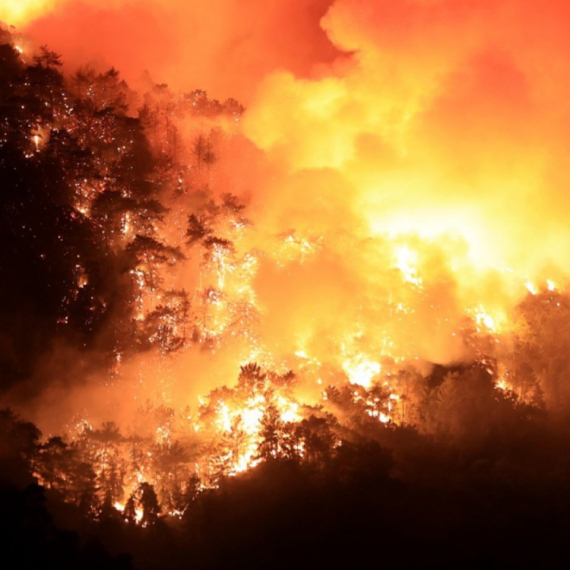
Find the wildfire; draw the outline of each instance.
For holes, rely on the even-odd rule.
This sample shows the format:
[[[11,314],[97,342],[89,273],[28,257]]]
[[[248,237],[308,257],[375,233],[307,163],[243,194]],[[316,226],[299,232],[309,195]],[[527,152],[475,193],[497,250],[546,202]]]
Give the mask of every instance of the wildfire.
[[[370,386],[372,379],[381,372],[381,367],[380,363],[368,360],[360,355],[352,359],[345,361],[343,367],[347,374],[351,382],[366,387]]]
[[[48,10],[54,8],[55,1],[51,0],[6,0],[0,7],[0,20],[16,25],[28,22],[35,17],[40,16]]]
[[[417,269],[417,258],[418,260],[417,252],[415,252],[406,245],[397,247],[395,252],[396,262],[395,266],[401,271],[405,281],[421,287],[422,279],[418,276]]]
[[[25,104],[7,114],[6,125],[14,115],[15,147],[38,172],[58,172],[62,205],[48,242],[62,262],[41,270],[64,284],[53,326],[93,342],[94,352],[108,350],[105,378],[93,389],[134,409],[132,425],[90,421],[103,415],[86,404],[85,420],[43,443],[36,466],[38,481],[80,503],[72,473],[83,472],[94,505],[112,505],[125,519],[144,525],[162,512],[178,517],[195,495],[266,461],[281,459],[318,463],[369,424],[387,430],[406,424],[429,433],[444,423],[425,419],[441,402],[464,389],[457,377],[470,374],[516,404],[556,406],[558,385],[551,377],[566,370],[549,348],[561,341],[551,330],[566,330],[568,231],[561,197],[566,159],[565,145],[553,135],[555,117],[566,117],[565,102],[553,96],[534,63],[511,49],[493,50],[454,28],[441,2],[410,2],[418,21],[437,21],[462,41],[449,47],[447,37],[383,34],[384,18],[369,8],[378,30],[360,12],[361,2],[334,2],[321,25],[331,41],[351,59],[302,78],[284,70],[270,73],[257,86],[247,113],[234,99],[221,102],[198,90],[178,94],[160,83],[141,96],[140,109],[127,107],[136,98],[114,69],[104,72],[81,68],[71,77],[58,76],[61,60],[43,46],[25,73],[47,86],[33,101],[34,117],[27,121]],[[55,3],[21,0],[0,6],[0,20],[27,21]],[[26,242],[42,241],[26,224],[21,226]],[[433,47],[438,57],[414,52],[423,44]],[[501,46],[501,35],[490,29],[491,44]],[[17,87],[31,98],[28,77]],[[32,262],[43,268],[50,260],[43,254]]]
[[[537,289],[535,285],[530,281],[526,280],[524,284],[526,288],[531,295],[536,295],[537,293]]]

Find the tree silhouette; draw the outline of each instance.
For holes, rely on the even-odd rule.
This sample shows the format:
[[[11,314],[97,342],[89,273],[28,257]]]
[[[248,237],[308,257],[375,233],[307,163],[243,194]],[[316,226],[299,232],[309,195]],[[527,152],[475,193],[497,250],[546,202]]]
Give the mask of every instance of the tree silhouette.
[[[154,490],[153,486],[148,483],[144,482],[140,485],[138,492],[140,493],[140,497],[139,501],[142,509],[142,514],[141,525],[154,525],[158,520],[161,510],[156,493]]]
[[[39,49],[39,54],[35,55],[33,59],[35,65],[49,69],[53,69],[62,66],[61,57],[62,56],[51,50],[50,51],[47,45],[42,45]]]

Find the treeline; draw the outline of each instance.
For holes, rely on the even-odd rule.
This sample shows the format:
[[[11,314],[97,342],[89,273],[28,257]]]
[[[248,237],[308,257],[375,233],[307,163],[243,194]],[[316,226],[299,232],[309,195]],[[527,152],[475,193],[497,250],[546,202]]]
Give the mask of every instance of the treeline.
[[[204,263],[231,254],[231,243],[226,236],[214,234],[215,227],[244,207],[231,193],[220,191],[226,198],[214,198],[208,186],[209,171],[217,159],[217,141],[222,136],[216,125],[222,121],[238,121],[244,109],[233,99],[220,104],[200,91],[174,96],[165,85],[152,87],[141,101],[113,69],[101,73],[85,67],[66,77],[61,72],[61,57],[44,46],[34,55],[23,54],[7,31],[0,29],[0,178],[2,207],[0,211],[0,267],[4,276],[0,284],[0,371],[3,391],[33,377],[41,359],[61,346],[74,354],[74,365],[83,365],[82,375],[90,368],[109,367],[124,353],[156,347],[164,351],[177,350],[186,343],[208,336],[203,330],[204,312],[189,307],[195,293],[174,288],[164,281],[164,272],[186,259],[182,246],[187,231],[189,244],[202,240]],[[165,219],[175,196],[179,197],[183,219],[177,236],[165,232]],[[197,126],[188,137],[182,136],[176,123],[190,116]],[[47,377],[62,372],[49,370],[29,388],[35,391]]]
[[[176,512],[167,513],[171,505],[161,504],[157,487],[147,483],[139,484],[122,511],[116,509],[107,496],[98,502],[88,492],[111,483],[112,477],[95,479],[91,464],[79,461],[82,443],[68,444],[55,440],[41,443],[38,429],[5,410],[0,416],[3,493],[2,525],[13,544],[22,545],[13,559],[23,561],[56,558],[79,561],[90,552],[99,553],[90,567],[128,567],[129,559],[135,568],[225,568],[237,564],[255,568],[296,565],[321,568],[336,564],[361,564],[373,558],[385,568],[562,567],[568,563],[566,543],[570,502],[570,459],[566,451],[570,442],[568,423],[555,422],[540,414],[517,414],[482,437],[474,425],[475,436],[443,439],[419,433],[416,428],[353,420],[342,422],[317,409],[311,419],[290,427],[266,415],[258,452],[261,460],[256,467],[232,477],[219,472],[215,487],[204,488],[198,474],[186,481]],[[108,452],[107,466],[123,437],[109,424],[89,436]],[[290,438],[298,438],[314,453],[296,454]],[[37,477],[50,477],[53,484],[37,486]],[[172,465],[163,454],[165,477]],[[26,544],[36,545],[35,554],[22,547]],[[180,451],[180,445],[172,442],[170,452]],[[68,493],[78,494],[70,503]]]
[[[351,457],[354,447],[374,443],[398,459],[393,469],[403,478],[415,477],[407,465],[414,453],[414,445],[433,449],[495,449],[498,443],[505,442],[496,459],[507,460],[510,444],[535,434],[541,425],[552,426],[552,420],[536,407],[515,404],[509,395],[497,391],[487,369],[478,364],[450,369],[435,368],[430,378],[415,378],[428,388],[421,391],[422,399],[416,402],[410,395],[406,401],[410,415],[413,408],[424,417],[409,423],[379,422],[379,415],[389,409],[390,395],[385,387],[377,383],[368,388],[342,383],[327,388],[323,402],[316,405],[303,404],[295,396],[295,375],[291,372],[276,374],[251,363],[242,367],[235,386],[215,388],[204,400],[195,416],[188,408],[180,410],[150,403],[140,407],[133,425],[119,426],[110,421],[95,427],[84,421],[64,435],[41,439],[38,430],[30,424],[18,421],[10,411],[4,411],[5,432],[14,442],[23,442],[12,457],[26,457],[27,463],[20,468],[23,475],[28,474],[63,502],[75,506],[86,518],[114,517],[134,523],[154,523],[161,517],[181,517],[202,492],[220,487],[224,481],[263,462],[288,461],[310,469],[343,471],[338,462]]]
[[[567,567],[565,543],[570,524],[569,387],[568,372],[570,305],[568,294],[547,291],[527,298],[517,309],[518,324],[505,348],[467,323],[462,333],[473,350],[473,363],[449,367],[435,366],[427,377],[410,366],[396,370],[391,380],[400,395],[396,400],[380,378],[368,387],[351,385],[339,369],[332,372],[319,405],[301,405],[293,389],[295,374],[268,371],[252,363],[243,367],[235,386],[218,388],[209,394],[195,418],[156,405],[139,410],[140,429],[130,433],[112,423],[84,427],[71,436],[42,439],[38,428],[7,410],[0,411],[0,534],[13,567],[118,568],[338,567],[365,563],[391,568]],[[90,367],[114,371],[124,355],[155,348],[167,354],[192,344],[214,350],[224,336],[252,336],[258,314],[250,297],[227,295],[228,279],[247,282],[245,255],[236,245],[237,237],[250,223],[244,201],[227,188],[213,193],[209,185],[223,137],[215,123],[238,121],[244,108],[232,99],[220,104],[201,91],[174,96],[165,85],[153,86],[140,102],[114,69],[101,73],[84,67],[68,78],[61,73],[61,58],[44,46],[32,57],[21,54],[9,33],[0,31],[0,195],[0,374],[3,392],[18,386],[34,394],[55,377],[65,382],[65,358],[54,369],[37,371],[42,359],[61,345],[71,350],[79,381]],[[172,287],[165,275],[192,254],[198,259],[200,283],[192,293]],[[243,417],[251,404],[259,416],[259,429],[252,436]],[[190,140],[179,129],[180,117],[192,117],[199,126]],[[238,409],[220,423],[220,410]],[[241,460],[255,466],[240,474]],[[500,379],[508,380],[504,389],[496,389]],[[176,216],[168,209],[183,204]],[[283,419],[290,407],[296,416]]]

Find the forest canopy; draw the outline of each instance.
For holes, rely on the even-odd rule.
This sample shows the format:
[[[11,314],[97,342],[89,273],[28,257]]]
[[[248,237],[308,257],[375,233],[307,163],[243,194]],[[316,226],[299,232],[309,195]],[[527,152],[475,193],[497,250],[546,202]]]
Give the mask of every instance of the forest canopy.
[[[385,233],[362,236],[356,213],[344,203],[343,193],[327,194],[339,182],[329,155],[306,168],[278,165],[241,130],[248,111],[233,97],[219,102],[200,89],[177,93],[164,84],[151,84],[147,92],[134,92],[115,68],[101,71],[86,65],[64,74],[61,55],[44,46],[28,55],[5,29],[0,30],[0,293],[0,475],[1,531],[16,568],[55,564],[63,568],[227,568],[239,560],[249,567],[285,566],[322,567],[378,559],[388,568],[512,566],[553,567],[567,564],[570,395],[568,372],[570,298],[567,289],[551,280],[515,282],[516,295],[499,311],[493,295],[488,309],[455,269],[466,244],[446,236],[440,241]],[[283,200],[283,217],[274,212],[275,201]],[[290,198],[284,180],[296,187]]]

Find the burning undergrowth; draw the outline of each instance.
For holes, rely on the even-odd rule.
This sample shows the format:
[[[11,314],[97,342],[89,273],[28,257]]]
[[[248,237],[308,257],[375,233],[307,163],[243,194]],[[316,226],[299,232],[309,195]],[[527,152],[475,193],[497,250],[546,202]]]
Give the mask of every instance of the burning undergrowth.
[[[560,327],[567,317],[568,299],[552,280],[530,282],[529,276],[476,264],[467,237],[449,231],[427,238],[410,231],[374,228],[364,236],[367,212],[353,211],[351,197],[343,192],[347,173],[307,168],[289,174],[267,161],[239,130],[244,108],[232,98],[221,104],[200,91],[176,95],[160,84],[144,95],[138,111],[127,104],[137,98],[114,70],[102,73],[84,67],[67,79],[59,73],[60,57],[45,47],[29,60],[6,36],[3,48],[5,96],[3,131],[4,170],[12,170],[6,241],[21,246],[11,258],[14,286],[30,288],[5,294],[35,305],[31,323],[52,347],[45,352],[23,338],[15,354],[44,353],[27,380],[14,386],[11,397],[16,404],[40,389],[27,405],[35,419],[53,434],[41,456],[55,461],[56,450],[77,453],[92,467],[99,500],[123,501],[142,484],[157,486],[161,503],[172,503],[190,477],[199,477],[205,487],[257,464],[264,456],[311,457],[312,425],[333,450],[354,427],[374,421],[387,427],[410,425],[424,433],[456,435],[467,427],[466,413],[491,424],[493,401],[512,406],[531,405],[554,412],[566,410]],[[275,179],[279,208],[259,188]],[[75,379],[60,369],[73,358]],[[6,360],[5,368],[16,380],[19,368]],[[44,188],[45,203],[38,204],[39,187]],[[435,382],[437,369],[448,373]],[[241,366],[237,387],[232,379]]]
[[[162,83],[135,94],[115,69],[100,71],[87,66],[63,75],[60,56],[45,46],[32,53],[4,30],[0,39],[0,171],[4,204],[0,234],[3,273],[1,346],[2,400],[36,423],[44,433],[5,410],[1,418],[11,479],[36,480],[53,498],[99,525],[112,520],[137,531],[201,518],[227,489],[240,489],[280,466],[294,487],[302,479],[316,495],[377,481],[403,500],[398,485],[458,485],[486,478],[526,485],[539,475],[514,451],[525,444],[538,456],[537,441],[548,441],[556,451],[543,457],[550,482],[564,480],[566,468],[555,461],[570,408],[567,356],[570,309],[566,263],[568,239],[559,171],[563,145],[551,132],[552,116],[544,110],[555,99],[540,80],[531,90],[532,63],[521,56],[516,62],[501,50],[476,49],[473,38],[421,73],[406,44],[389,53],[382,50],[396,38],[369,36],[368,22],[357,18],[359,2],[336,2],[321,25],[344,56],[326,77],[302,79],[283,71],[265,77],[247,110],[234,98],[220,102],[203,91],[175,92]],[[462,113],[467,107],[495,135],[483,145],[483,126]],[[388,69],[402,68],[388,91]],[[388,1],[378,21],[394,18]],[[412,2],[437,20],[443,14]]]

